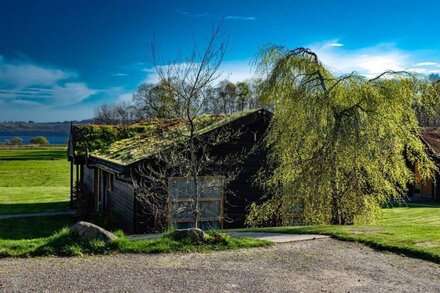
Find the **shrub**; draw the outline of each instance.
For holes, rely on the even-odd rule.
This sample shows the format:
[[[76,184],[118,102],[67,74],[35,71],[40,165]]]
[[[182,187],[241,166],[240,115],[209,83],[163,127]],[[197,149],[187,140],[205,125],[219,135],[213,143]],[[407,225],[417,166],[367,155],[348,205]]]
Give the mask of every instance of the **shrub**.
[[[21,145],[23,143],[23,139],[20,137],[15,137],[11,139],[10,142],[13,145]]]
[[[38,136],[38,137],[31,138],[30,140],[30,144],[46,145],[50,143],[49,142],[46,138],[42,136]]]

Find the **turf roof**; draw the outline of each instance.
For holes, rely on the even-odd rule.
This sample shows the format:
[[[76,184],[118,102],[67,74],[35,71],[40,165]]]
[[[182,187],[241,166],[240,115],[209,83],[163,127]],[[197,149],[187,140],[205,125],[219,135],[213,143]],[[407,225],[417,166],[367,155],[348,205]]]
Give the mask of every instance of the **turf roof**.
[[[162,149],[174,143],[185,135],[188,131],[186,125],[183,120],[175,119],[156,119],[142,122],[123,127],[119,126],[81,125],[75,125],[72,132],[75,143],[75,153],[78,155],[84,154],[87,148],[91,156],[103,159],[125,166],[148,157]],[[237,119],[258,111],[260,110],[253,110],[236,113],[231,115],[201,115],[195,119],[197,134],[200,135],[227,124]]]

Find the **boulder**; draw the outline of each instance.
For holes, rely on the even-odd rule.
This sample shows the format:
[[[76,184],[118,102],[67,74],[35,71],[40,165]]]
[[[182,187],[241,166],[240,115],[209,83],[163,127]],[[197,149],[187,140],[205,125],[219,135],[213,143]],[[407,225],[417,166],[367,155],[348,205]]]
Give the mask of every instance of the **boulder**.
[[[176,240],[181,241],[179,240],[189,239],[191,242],[196,243],[202,243],[206,240],[205,234],[201,229],[197,228],[189,228],[187,229],[177,229],[172,233],[172,237]]]
[[[111,241],[117,238],[117,236],[110,232],[98,226],[88,222],[80,221],[73,225],[72,230],[72,234],[75,239],[82,242],[85,241],[89,241],[94,239],[98,239],[107,242]]]

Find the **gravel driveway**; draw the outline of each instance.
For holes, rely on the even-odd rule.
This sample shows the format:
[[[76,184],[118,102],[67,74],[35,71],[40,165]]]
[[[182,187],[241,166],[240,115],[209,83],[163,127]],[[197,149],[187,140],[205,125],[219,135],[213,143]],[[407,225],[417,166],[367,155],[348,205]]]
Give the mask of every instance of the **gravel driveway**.
[[[384,291],[401,292],[440,292],[440,266],[433,263],[392,254],[383,254],[359,244],[328,239],[279,244],[269,248],[248,249],[236,251],[206,253],[146,255],[137,255],[133,254],[76,258],[54,258],[4,259],[0,260],[0,291],[109,291],[178,292],[337,292],[380,292]]]

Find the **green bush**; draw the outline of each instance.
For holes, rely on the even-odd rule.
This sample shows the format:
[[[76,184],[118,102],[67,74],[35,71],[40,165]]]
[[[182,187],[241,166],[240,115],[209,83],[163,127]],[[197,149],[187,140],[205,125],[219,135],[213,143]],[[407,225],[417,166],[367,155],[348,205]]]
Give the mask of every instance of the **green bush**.
[[[23,143],[23,139],[20,137],[15,137],[11,139],[10,143],[13,145],[21,145]]]
[[[30,139],[30,144],[46,145],[50,143],[49,142],[45,137],[42,136],[38,136]]]

